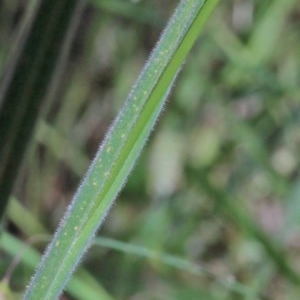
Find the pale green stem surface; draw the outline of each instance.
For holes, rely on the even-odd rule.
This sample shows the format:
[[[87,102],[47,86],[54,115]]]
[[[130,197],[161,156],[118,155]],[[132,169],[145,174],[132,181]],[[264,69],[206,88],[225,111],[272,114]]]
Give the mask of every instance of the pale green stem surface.
[[[101,286],[96,280],[93,276],[83,269],[79,269],[69,281],[66,287],[68,294],[79,300],[114,300]],[[1,251],[4,251],[10,254],[15,259],[17,264],[21,262],[28,267],[34,269],[38,263],[40,259],[40,254],[28,244],[25,243],[19,240],[15,237],[7,232],[3,232],[0,238],[0,245]],[[33,238],[38,242],[49,240],[52,236],[44,234],[43,236],[39,235],[34,235]],[[21,299],[19,297],[15,299]]]
[[[23,299],[49,300],[58,298],[67,281],[82,257],[116,197],[124,183],[145,143],[161,111],[179,69],[198,36],[202,27],[219,0],[185,0],[180,3],[131,92],[125,104],[108,133],[93,162],[85,178],[79,188],[69,208],[45,254],[39,267]]]

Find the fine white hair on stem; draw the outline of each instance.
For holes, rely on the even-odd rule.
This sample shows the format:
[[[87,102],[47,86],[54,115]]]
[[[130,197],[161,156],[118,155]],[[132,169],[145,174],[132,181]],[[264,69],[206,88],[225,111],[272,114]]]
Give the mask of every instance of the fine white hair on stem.
[[[204,3],[215,3],[219,0],[182,0],[156,45],[131,91],[122,109],[113,122],[98,150],[94,159],[78,189],[50,245],[49,245],[25,298],[31,300],[30,295],[37,295],[46,300],[54,299],[58,296],[77,265],[90,245],[92,239],[106,217],[116,198],[125,184],[128,177],[151,133],[162,111],[179,72],[180,68],[200,31],[196,20],[201,17],[200,12]]]

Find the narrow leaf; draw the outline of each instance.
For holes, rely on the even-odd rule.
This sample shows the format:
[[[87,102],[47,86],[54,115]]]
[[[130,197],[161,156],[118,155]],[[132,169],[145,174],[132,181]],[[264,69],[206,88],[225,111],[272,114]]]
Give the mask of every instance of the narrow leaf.
[[[0,133],[1,137],[0,150],[0,193],[1,197],[0,206],[0,219],[4,212],[18,172],[23,157],[33,132],[37,119],[50,85],[54,73],[62,70],[56,65],[62,65],[63,61],[62,53],[66,54],[68,50],[80,9],[82,5],[82,1],[74,0],[55,0],[51,1],[33,1],[34,5],[30,5],[18,38],[16,41],[6,73],[0,87]]]
[[[114,300],[103,288],[95,279],[92,275],[90,275],[87,271],[83,269],[79,269],[74,276],[70,281],[66,287],[66,291],[75,298],[79,300]],[[14,258],[18,258],[22,264],[26,265],[29,268],[34,269],[38,263],[40,259],[40,254],[29,245],[22,242],[12,235],[4,231],[0,238],[0,245],[1,251],[4,251]]]
[[[131,92],[123,108],[113,124],[104,142],[100,148],[84,180],[78,190],[55,236],[46,252],[29,288],[25,295],[25,299],[42,299],[46,300],[57,299],[67,281],[89,245],[96,231],[99,227],[124,183],[153,127],[162,108],[179,69],[199,34],[202,27],[215,6],[218,0],[185,0],[180,3]]]

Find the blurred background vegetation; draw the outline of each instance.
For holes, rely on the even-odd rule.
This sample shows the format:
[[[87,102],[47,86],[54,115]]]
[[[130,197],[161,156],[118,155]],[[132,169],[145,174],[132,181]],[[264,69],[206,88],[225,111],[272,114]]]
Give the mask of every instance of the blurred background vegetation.
[[[114,247],[111,243],[92,246],[82,263],[97,282],[105,288],[113,299],[151,300],[184,299],[259,299],[286,300],[299,299],[300,267],[300,179],[299,175],[300,119],[300,3],[295,0],[229,0],[221,1],[184,66],[164,111],[132,175],[108,217],[99,235],[123,242]],[[89,0],[84,10],[67,65],[65,74],[53,99],[43,111],[17,180],[13,194],[23,206],[17,208],[10,203],[5,230],[41,251],[47,243],[37,236],[47,231],[54,232],[56,227],[108,128],[121,106],[177,2],[169,0]],[[0,4],[0,70],[3,72],[12,43],[19,29],[24,12],[30,1],[2,0]],[[11,290],[22,292],[32,274],[32,269],[19,261],[9,278]],[[2,245],[0,271],[2,278],[7,277],[13,258]],[[178,267],[171,266],[169,254],[183,259],[174,263]],[[149,258],[143,257],[147,249],[156,252]],[[66,294],[62,299],[77,299]],[[25,249],[21,248],[16,251],[22,256]]]

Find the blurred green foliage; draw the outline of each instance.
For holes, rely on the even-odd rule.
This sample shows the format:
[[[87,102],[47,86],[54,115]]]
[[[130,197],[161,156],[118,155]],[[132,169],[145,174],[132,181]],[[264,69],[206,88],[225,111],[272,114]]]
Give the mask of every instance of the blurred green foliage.
[[[230,0],[221,2],[185,65],[159,123],[126,186],[105,222],[101,234],[163,255],[172,254],[204,268],[207,272],[201,275],[177,268],[160,259],[142,258],[136,253],[130,254],[107,247],[95,246],[88,252],[84,265],[115,299],[254,299],[295,300],[299,298],[298,280],[300,271],[299,205],[300,201],[299,159],[300,133],[299,125],[300,73],[300,6],[296,0]],[[143,0],[139,1],[93,1],[88,2],[79,27],[64,77],[44,119],[40,121],[34,140],[27,154],[13,194],[49,232],[54,230],[107,129],[120,107],[176,3],[172,1]],[[0,66],[3,71],[10,46],[19,28],[21,18],[29,1],[3,0],[0,4]],[[40,232],[35,227],[25,230],[20,222],[25,214],[9,208],[6,231],[25,241]],[[12,274],[10,284],[12,291],[23,291],[33,270],[21,262]],[[6,274],[11,258],[8,251],[1,251],[1,276]],[[268,244],[275,249],[276,255],[270,255]],[[67,294],[64,299],[77,299]],[[241,288],[234,288],[237,283]]]

